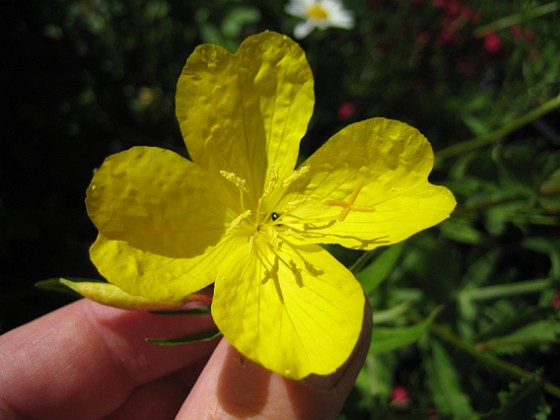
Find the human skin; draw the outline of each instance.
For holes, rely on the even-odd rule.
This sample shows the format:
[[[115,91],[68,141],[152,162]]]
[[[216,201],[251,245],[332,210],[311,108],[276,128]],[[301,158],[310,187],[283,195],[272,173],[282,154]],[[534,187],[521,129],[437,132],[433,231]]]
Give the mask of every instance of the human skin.
[[[0,418],[5,420],[20,419],[174,419],[254,418],[285,419],[329,419],[338,415],[364,361],[370,342],[371,320],[369,309],[365,311],[363,331],[354,352],[346,364],[331,376],[309,377],[301,381],[290,380],[268,371],[242,356],[223,339],[178,346],[160,346],[146,342],[145,338],[167,338],[190,334],[215,327],[210,316],[163,316],[108,307],[82,299],[0,336]]]

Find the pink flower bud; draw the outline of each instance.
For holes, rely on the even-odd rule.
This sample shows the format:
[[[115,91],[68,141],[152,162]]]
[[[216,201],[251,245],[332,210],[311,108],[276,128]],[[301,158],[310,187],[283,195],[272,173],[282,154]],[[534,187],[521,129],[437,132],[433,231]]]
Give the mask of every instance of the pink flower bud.
[[[409,392],[407,388],[403,386],[398,386],[392,389],[390,397],[391,403],[395,408],[403,409],[407,408],[410,404]]]
[[[491,54],[498,54],[501,50],[502,46],[502,42],[500,37],[499,36],[499,35],[494,32],[489,32],[484,38],[484,47],[487,52]]]

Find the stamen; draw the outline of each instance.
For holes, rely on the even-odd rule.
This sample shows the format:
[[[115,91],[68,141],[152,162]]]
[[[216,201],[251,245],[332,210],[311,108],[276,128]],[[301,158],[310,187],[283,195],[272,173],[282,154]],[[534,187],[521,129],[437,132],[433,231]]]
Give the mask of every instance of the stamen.
[[[292,184],[294,182],[304,177],[309,171],[310,167],[308,166],[302,166],[296,170],[282,182],[282,187],[286,188]]]
[[[364,181],[362,179],[356,186],[352,192],[348,200],[329,200],[325,202],[326,205],[337,206],[342,207],[342,210],[337,219],[340,223],[344,221],[351,211],[366,212],[374,212],[375,208],[370,206],[366,206],[358,205],[354,204],[360,192],[364,185]]]
[[[248,190],[246,184],[246,180],[237,176],[236,174],[224,170],[220,170],[220,174],[227,180],[235,185],[239,190],[243,192],[248,193]]]
[[[246,211],[242,213],[232,221],[230,225],[226,231],[226,233],[229,233],[238,227],[241,222],[251,216],[252,213],[251,210],[246,210]]]
[[[278,181],[278,172],[277,167],[273,164],[270,169],[270,178],[269,182],[264,191],[263,196],[263,197],[269,194],[276,188]]]
[[[286,213],[290,212],[298,207],[308,201],[308,198],[302,198],[300,199],[288,202],[285,207],[284,206],[283,212]]]

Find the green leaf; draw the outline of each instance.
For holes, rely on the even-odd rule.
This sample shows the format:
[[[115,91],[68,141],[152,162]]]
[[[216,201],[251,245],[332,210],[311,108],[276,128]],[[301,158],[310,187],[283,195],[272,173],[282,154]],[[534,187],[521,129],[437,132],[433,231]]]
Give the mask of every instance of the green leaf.
[[[383,280],[385,280],[392,271],[398,261],[404,247],[404,242],[401,242],[390,247],[385,250],[370,264],[358,273],[357,272],[356,277],[362,286],[366,295],[368,295],[376,289]]]
[[[475,415],[468,397],[461,389],[459,378],[459,374],[449,355],[440,343],[432,340],[430,344],[432,356],[424,358],[427,375],[428,384],[435,403],[442,414],[448,415],[452,415],[454,419],[472,419]]]
[[[542,383],[536,379],[530,378],[519,383],[511,383],[508,391],[499,392],[500,407],[480,417],[481,420],[532,419],[545,420],[551,412],[551,408],[546,403],[541,393]]]
[[[474,245],[481,243],[483,239],[481,232],[474,228],[470,220],[463,218],[451,218],[443,223],[439,226],[441,233],[447,238],[460,243]]]
[[[509,353],[522,351],[524,347],[541,344],[560,344],[557,338],[560,333],[560,323],[555,319],[548,320],[541,320],[531,323],[525,325],[510,334],[496,338],[491,339],[484,343],[477,344],[477,348],[487,350],[491,350],[498,353]]]
[[[244,26],[259,22],[261,15],[258,9],[247,7],[236,7],[230,11],[230,12],[224,19],[221,26],[221,29],[224,36],[230,39],[235,39],[241,35]]]
[[[174,315],[172,316],[181,315],[206,315],[211,312],[211,308],[208,306],[198,307],[198,308],[178,310],[164,310],[150,311],[150,313],[157,315]]]
[[[370,354],[374,354],[391,351],[401,347],[407,346],[419,340],[430,326],[440,309],[436,308],[430,315],[429,317],[418,323],[412,326],[391,328],[385,327],[374,327],[372,333],[371,344],[369,352]]]
[[[61,282],[61,278],[51,278],[36,282],[35,285],[39,289],[51,291],[68,294],[77,297],[82,297],[81,295],[75,292]],[[103,282],[102,280],[86,278],[78,277],[64,277],[74,282]]]
[[[209,341],[214,339],[222,335],[220,331],[216,328],[208,330],[175,338],[167,339],[157,339],[149,338],[145,341],[163,346],[170,346],[187,344],[199,342]]]
[[[549,237],[542,237],[530,237],[526,238],[522,241],[522,245],[525,249],[546,255],[547,255],[550,260],[550,266],[549,277],[553,279],[560,279],[560,240],[557,236]]]

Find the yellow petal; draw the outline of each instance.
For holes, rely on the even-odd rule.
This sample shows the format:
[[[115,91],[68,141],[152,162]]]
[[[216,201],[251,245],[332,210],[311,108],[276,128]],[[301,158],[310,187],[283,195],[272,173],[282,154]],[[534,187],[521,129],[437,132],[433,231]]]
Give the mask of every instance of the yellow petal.
[[[235,55],[218,46],[206,44],[197,47],[188,60],[178,81],[176,99],[176,113],[185,142],[193,161],[212,171],[222,170],[236,174],[240,178],[246,180],[249,189],[253,194],[251,200],[256,201],[265,187],[277,177],[282,180],[294,170],[301,139],[306,131],[313,107],[314,99],[312,74],[302,49],[288,37],[272,32],[267,32],[246,38]],[[255,201],[247,204],[254,208]]]
[[[102,304],[128,310],[154,310],[176,308],[181,306],[185,303],[182,301],[164,301],[152,300],[139,296],[130,295],[111,283],[93,282],[74,282],[64,279],[60,279],[60,282],[83,296]]]
[[[361,287],[348,270],[323,249],[315,245],[294,248],[285,243],[274,253],[257,239],[253,245],[255,254],[251,255],[241,252],[229,261],[227,275],[216,282],[212,311],[215,322],[228,341],[244,355],[268,369],[292,379],[300,379],[310,374],[326,375],[332,373],[346,361],[354,348],[362,327],[364,299]]]
[[[216,279],[218,267],[223,259],[227,258],[232,249],[229,241],[225,240],[214,247],[208,248],[204,254],[190,258],[174,258],[160,255],[136,248],[124,241],[112,240],[100,235],[90,249],[90,257],[100,273],[103,277],[129,294],[140,296],[153,300],[165,301],[166,300],[177,301],[212,284]]]
[[[110,156],[95,174],[87,192],[86,203],[90,217],[103,236],[115,240],[126,241],[135,248],[168,257],[183,258],[200,254],[208,247],[218,242],[236,214],[226,215],[225,205],[228,201],[229,193],[223,179],[212,175],[199,166],[168,150],[149,147],[135,147],[129,150]]]
[[[334,136],[301,166],[309,168],[306,178],[292,185],[282,204],[285,208],[282,218],[287,238],[292,232],[293,242],[337,243],[349,248],[369,249],[398,242],[447,218],[456,205],[453,195],[447,188],[430,184],[427,178],[433,166],[434,157],[430,144],[419,131],[401,122],[376,117],[347,127]]]

